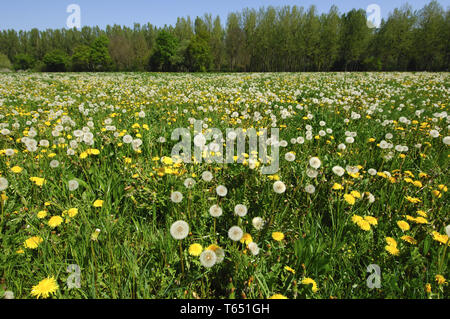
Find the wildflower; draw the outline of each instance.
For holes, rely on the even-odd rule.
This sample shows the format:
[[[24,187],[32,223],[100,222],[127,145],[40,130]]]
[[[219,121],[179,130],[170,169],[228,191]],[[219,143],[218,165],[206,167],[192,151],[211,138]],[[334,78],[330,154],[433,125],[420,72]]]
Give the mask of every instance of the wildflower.
[[[253,242],[251,235],[248,233],[244,233],[241,239],[240,240],[241,243],[245,243],[247,245],[252,242]]]
[[[38,283],[39,284],[32,287],[31,295],[40,298],[40,297],[47,298],[52,294],[56,293],[56,292],[59,288],[59,287],[54,277],[49,277],[45,279],[44,279]]]
[[[348,204],[353,205],[354,205],[356,201],[354,197],[350,194],[344,194],[344,199]]]
[[[222,210],[218,205],[214,205],[210,207],[209,212],[212,217],[220,217],[222,214]]]
[[[54,228],[58,226],[63,222],[63,218],[60,216],[54,216],[49,219],[48,224],[50,227]]]
[[[101,231],[101,230],[97,228],[91,235],[91,240],[93,241],[97,241],[99,235]]]
[[[11,171],[14,173],[21,173],[22,171],[24,169],[19,166],[15,166],[11,168]]]
[[[424,211],[420,210],[418,210],[417,213],[419,215],[426,218],[428,217],[426,213]]]
[[[194,187],[195,183],[196,184],[195,180],[191,178],[187,178],[186,180],[185,178],[184,185],[185,187],[189,189],[193,187]]]
[[[67,212],[67,214],[70,215],[68,216],[72,218],[75,217],[78,213],[78,209],[76,208],[70,208]]]
[[[47,181],[43,178],[37,177],[30,177],[29,180],[33,182],[38,186],[42,186]]]
[[[359,198],[357,199],[361,198],[361,194],[357,191],[351,191],[350,194],[355,198]]]
[[[432,234],[434,240],[439,242],[443,244],[446,244],[448,241],[448,237],[447,235],[443,235],[436,231],[433,231]]]
[[[318,291],[317,285],[315,281],[311,278],[304,278],[301,283],[305,285],[312,284],[312,292],[314,293]]]
[[[345,169],[340,166],[334,166],[332,169],[333,173],[340,177],[344,175],[345,171]]]
[[[216,191],[217,195],[222,197],[226,196],[228,191],[226,187],[222,185],[219,185],[216,189]]]
[[[245,205],[239,204],[237,205],[236,205],[234,210],[236,215],[241,216],[239,217],[244,217],[247,213],[247,207]]]
[[[272,238],[276,241],[282,241],[284,238],[285,237],[283,233],[281,232],[273,232],[272,234]]]
[[[431,291],[431,284],[427,283],[425,286],[425,290],[427,293],[431,293],[432,289]]]
[[[254,217],[252,220],[252,224],[255,229],[260,230],[264,227],[265,222],[264,221],[261,217]]]
[[[45,218],[47,215],[47,211],[43,210],[41,212],[40,210],[37,214],[37,217],[40,219]]]
[[[36,249],[39,245],[39,244],[43,242],[43,241],[42,237],[38,236],[35,236],[31,237],[26,240],[25,239],[24,246],[25,248],[34,249]]]
[[[287,297],[281,294],[275,294],[270,297],[267,299],[288,299]]]
[[[70,180],[68,183],[69,192],[70,191],[76,191],[74,190],[78,189],[79,185],[78,181],[74,180]]]
[[[387,251],[392,255],[399,255],[399,251],[397,247],[395,246],[388,245],[386,246],[385,247],[386,251]]]
[[[290,162],[294,161],[296,157],[294,153],[293,152],[289,152],[285,154],[285,157],[286,161]]]
[[[417,242],[414,238],[410,236],[405,235],[401,237],[401,239],[411,244],[416,245],[417,243]]]
[[[419,203],[422,201],[418,198],[414,198],[410,196],[406,196],[405,198],[407,198],[405,199],[412,203]]]
[[[252,242],[248,244],[248,247],[252,254],[254,255],[258,255],[259,253],[259,249],[258,245],[254,242]]]
[[[203,266],[208,268],[213,267],[217,260],[217,257],[214,251],[207,249],[200,254],[200,261]]]
[[[397,247],[397,243],[394,238],[390,237],[386,237],[385,239],[389,246]]]
[[[103,202],[105,201],[98,199],[93,203],[93,207],[97,207],[98,208],[103,206]]]
[[[175,203],[180,203],[182,201],[183,197],[182,193],[178,191],[176,191],[171,193],[171,201]]]
[[[189,226],[185,221],[181,220],[180,220],[173,223],[170,228],[170,232],[171,234],[174,239],[181,240],[188,236],[189,232]]]
[[[290,273],[295,274],[295,270],[288,266],[286,266],[283,268],[287,271],[292,272]]]
[[[437,274],[435,277],[436,281],[438,284],[439,285],[447,284],[445,277],[441,276],[443,275]]]
[[[313,185],[309,184],[306,186],[305,187],[305,192],[310,193],[308,194],[313,194],[315,191],[315,187]]]
[[[212,173],[208,171],[204,171],[202,174],[202,179],[207,182],[211,181],[213,177]]]
[[[332,187],[333,190],[340,190],[345,188],[341,185],[342,184],[337,183],[334,183],[334,185]]]
[[[364,216],[364,219],[371,225],[377,225],[378,223],[376,218],[372,216]]]
[[[315,157],[311,157],[313,158],[310,158],[309,163],[312,168],[317,169],[321,166],[321,162],[319,158]]]
[[[205,249],[207,249],[211,250],[215,252],[217,258],[216,260],[216,264],[217,264],[223,261],[225,254],[224,250],[218,246],[214,244],[212,244]]]
[[[239,241],[243,236],[243,232],[241,228],[237,226],[234,226],[229,229],[228,234],[229,238],[234,241]]]
[[[191,256],[198,256],[202,253],[203,249],[203,248],[200,244],[196,243],[190,245],[188,251]]]
[[[274,181],[273,188],[274,192],[280,194],[285,192],[286,188],[285,184],[281,181],[276,181],[275,183]]]
[[[403,231],[406,231],[410,229],[410,225],[405,221],[401,220],[402,221],[398,221],[397,224],[399,228]]]

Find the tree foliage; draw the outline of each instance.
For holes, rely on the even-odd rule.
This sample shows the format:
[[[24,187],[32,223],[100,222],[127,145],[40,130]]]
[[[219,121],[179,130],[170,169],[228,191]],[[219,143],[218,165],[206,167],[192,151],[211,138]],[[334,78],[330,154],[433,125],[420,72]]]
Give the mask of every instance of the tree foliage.
[[[193,20],[189,17],[178,19],[175,25],[156,28],[149,23],[145,25],[135,24],[132,28],[118,25],[108,26],[103,30],[98,27],[84,27],[80,30],[74,29],[49,30],[41,31],[34,29],[27,31],[4,30],[0,32],[0,51],[13,61],[15,69],[29,69],[43,61],[44,56],[57,49],[69,56],[73,71],[142,71],[146,69],[153,71],[253,71],[261,72],[274,71],[360,71],[368,70],[409,71],[436,71],[449,70],[450,58],[450,10],[444,8],[436,1],[432,1],[419,10],[414,10],[406,4],[390,13],[378,29],[370,29],[367,25],[366,11],[355,9],[341,14],[336,6],[332,6],[328,12],[320,14],[313,5],[307,9],[298,6],[266,7],[230,13],[223,25],[219,17],[213,18],[209,13]]]

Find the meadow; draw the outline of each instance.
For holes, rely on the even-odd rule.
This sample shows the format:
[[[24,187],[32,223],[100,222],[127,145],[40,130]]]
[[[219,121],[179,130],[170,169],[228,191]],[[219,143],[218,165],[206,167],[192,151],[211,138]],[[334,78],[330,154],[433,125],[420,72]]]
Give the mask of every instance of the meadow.
[[[450,77],[448,73],[249,73],[227,74],[129,73],[11,73],[0,75],[0,190],[1,194],[0,297],[31,298],[426,298],[449,298],[449,199],[448,190]],[[236,153],[235,163],[216,163],[209,160],[218,146],[203,143],[202,160],[185,163],[170,156],[176,142],[170,138],[175,128],[188,128],[194,138],[194,120],[203,120],[202,135],[215,127],[223,131],[223,143],[234,137],[225,134],[227,128],[256,129],[279,128],[279,140],[268,141],[271,147],[279,147],[279,170],[273,174],[261,174],[261,160],[256,152]]]

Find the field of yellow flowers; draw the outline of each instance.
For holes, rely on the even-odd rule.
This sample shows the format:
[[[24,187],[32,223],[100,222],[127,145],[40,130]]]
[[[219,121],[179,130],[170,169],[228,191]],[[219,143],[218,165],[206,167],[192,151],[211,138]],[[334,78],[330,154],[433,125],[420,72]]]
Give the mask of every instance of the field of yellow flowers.
[[[182,74],[43,74],[0,74],[0,190],[1,194],[0,249],[0,298],[19,298],[449,298],[449,257],[449,123],[450,77],[448,73],[350,73]],[[170,156],[176,142],[170,137],[176,128],[194,129],[194,120],[202,120],[202,135],[214,128],[222,129],[226,140],[234,138],[225,134],[226,128],[279,128],[279,139],[269,143],[279,146],[279,170],[273,174],[261,174],[259,155],[245,150],[243,163],[218,163],[207,161],[184,163]],[[204,146],[204,158],[213,149]]]

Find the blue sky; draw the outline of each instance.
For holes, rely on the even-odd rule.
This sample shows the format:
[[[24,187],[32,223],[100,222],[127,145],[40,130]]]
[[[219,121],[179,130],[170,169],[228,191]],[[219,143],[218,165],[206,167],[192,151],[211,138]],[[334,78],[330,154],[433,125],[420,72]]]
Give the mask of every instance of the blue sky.
[[[299,0],[199,0],[129,0],[125,1],[107,0],[10,0],[0,3],[0,30],[8,29],[27,30],[34,28],[42,29],[53,28],[65,28],[67,17],[71,14],[66,12],[68,4],[78,4],[81,9],[81,26],[92,26],[97,25],[103,28],[108,24],[115,24],[131,26],[136,22],[143,24],[149,22],[156,26],[175,25],[177,17],[195,16],[201,16],[205,13],[210,13],[214,16],[219,15],[224,25],[228,12],[239,11],[245,7],[254,8],[265,6],[299,5],[306,8],[313,4],[317,7],[319,12],[327,12],[334,3],[342,13],[354,8],[364,8],[373,3],[380,5],[382,17],[387,17],[389,12],[407,2],[415,9],[420,9],[431,0]],[[440,0],[439,2],[445,9],[450,7],[450,0]]]

